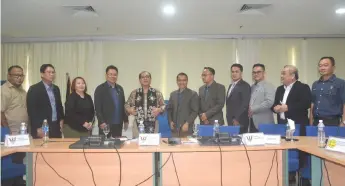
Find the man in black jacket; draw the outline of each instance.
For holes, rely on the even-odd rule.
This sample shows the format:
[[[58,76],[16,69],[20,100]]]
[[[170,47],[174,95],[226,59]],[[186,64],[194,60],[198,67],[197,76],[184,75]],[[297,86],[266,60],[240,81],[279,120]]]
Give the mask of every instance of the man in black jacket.
[[[305,136],[305,127],[309,123],[308,114],[308,110],[311,104],[311,91],[308,85],[301,83],[298,79],[298,72],[297,68],[291,65],[286,65],[281,73],[281,79],[284,85],[279,86],[276,92],[274,105],[272,107],[274,111],[277,115],[278,124],[286,124],[288,119],[295,121],[295,123],[301,125],[300,132],[300,136]]]
[[[272,107],[273,111],[278,114],[277,115],[278,124],[286,124],[288,119],[293,120],[296,124],[300,124],[300,136],[306,136],[306,129],[305,129],[309,122],[308,115],[308,110],[311,104],[311,91],[308,85],[301,83],[298,79],[298,71],[296,67],[291,65],[286,65],[281,73],[281,78],[283,85],[279,86],[276,91],[275,99],[274,104]],[[300,168],[304,167],[306,160],[306,154],[302,152],[299,153],[300,158],[300,162],[299,164]],[[295,173],[290,172],[289,177],[289,181],[294,182],[295,180]],[[302,185],[310,185],[308,180],[302,179]]]
[[[110,128],[110,132],[108,136],[117,137],[122,136],[122,132],[123,124],[126,131],[128,127],[128,117],[124,109],[125,99],[123,87],[117,84],[118,71],[117,67],[111,65],[106,68],[106,82],[101,84],[96,88],[94,97],[95,101],[95,108],[99,126],[100,130],[100,134],[104,134],[103,131],[104,128],[107,124]]]
[[[49,126],[49,138],[61,138],[61,130],[63,126],[64,113],[62,104],[61,99],[60,91],[59,87],[53,84],[53,80],[55,79],[55,69],[53,65],[49,64],[43,64],[40,68],[41,77],[42,81],[38,83],[31,86],[28,91],[27,96],[27,109],[31,126],[31,134],[33,138],[39,138],[43,137],[42,126],[43,122],[46,118]]]
[[[248,123],[249,125],[248,110],[251,93],[251,87],[247,82],[242,79],[243,67],[241,64],[233,64],[231,67],[231,74],[232,82],[229,86],[227,93],[226,100],[226,111],[227,121],[229,126],[233,125],[240,126],[240,133],[248,132]],[[254,126],[249,128],[254,131],[250,132],[256,132]]]

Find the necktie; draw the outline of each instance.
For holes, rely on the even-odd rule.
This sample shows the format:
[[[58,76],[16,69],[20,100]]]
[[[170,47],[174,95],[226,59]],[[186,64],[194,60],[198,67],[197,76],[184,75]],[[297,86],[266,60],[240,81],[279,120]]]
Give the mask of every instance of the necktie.
[[[207,99],[208,95],[208,91],[209,87],[207,86],[206,86],[204,91],[205,97],[205,102]]]

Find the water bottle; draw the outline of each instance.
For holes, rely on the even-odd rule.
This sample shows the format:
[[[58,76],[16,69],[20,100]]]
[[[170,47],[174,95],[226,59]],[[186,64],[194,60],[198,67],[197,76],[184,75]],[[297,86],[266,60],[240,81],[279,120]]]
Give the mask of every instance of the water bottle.
[[[27,128],[25,123],[23,122],[22,121],[20,128],[20,134],[27,134]]]
[[[43,142],[46,143],[49,141],[49,126],[46,118],[43,122],[42,126],[43,138]]]
[[[144,134],[145,132],[145,127],[142,120],[141,122],[140,120],[140,123],[138,127],[139,128],[139,132],[140,134]]]
[[[286,137],[285,135],[286,141],[290,141],[292,137],[291,134],[290,126],[288,123],[286,126]]]
[[[218,139],[219,135],[219,125],[218,120],[215,120],[213,130],[213,137],[216,139]]]
[[[195,137],[199,137],[198,136],[199,125],[201,124],[195,123],[194,126],[193,136]]]
[[[324,127],[325,127],[323,123],[323,120],[319,120],[318,129],[318,146],[322,148],[325,146],[325,134]]]

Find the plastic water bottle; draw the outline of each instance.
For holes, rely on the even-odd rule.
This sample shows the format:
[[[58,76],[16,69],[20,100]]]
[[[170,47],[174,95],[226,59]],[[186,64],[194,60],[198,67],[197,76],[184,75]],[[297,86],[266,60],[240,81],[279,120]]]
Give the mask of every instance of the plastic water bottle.
[[[22,121],[20,128],[20,134],[27,134],[27,128],[25,123],[23,122]]]
[[[46,143],[49,141],[49,126],[46,118],[43,122],[42,126],[43,138],[43,142]]]
[[[323,123],[323,120],[319,120],[318,129],[318,146],[322,148],[325,146],[325,134],[324,127],[325,127]]]
[[[218,120],[215,120],[213,130],[213,137],[217,139],[219,136],[219,125]]]
[[[193,134],[194,137],[198,137],[199,125],[201,124],[195,123],[194,126],[194,127],[193,131],[194,129]]]
[[[145,127],[142,120],[141,122],[140,120],[140,123],[138,127],[139,129],[139,133],[141,134],[145,133]]]

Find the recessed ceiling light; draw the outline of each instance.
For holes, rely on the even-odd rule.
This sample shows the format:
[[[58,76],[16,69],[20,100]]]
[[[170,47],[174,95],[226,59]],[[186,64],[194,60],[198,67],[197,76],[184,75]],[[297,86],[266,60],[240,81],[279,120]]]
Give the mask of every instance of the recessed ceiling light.
[[[162,10],[164,14],[168,16],[172,16],[175,15],[176,11],[175,6],[174,6],[171,4],[167,4],[163,6]]]
[[[335,11],[337,15],[338,14],[345,14],[345,8],[340,8]]]

